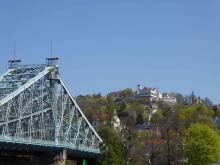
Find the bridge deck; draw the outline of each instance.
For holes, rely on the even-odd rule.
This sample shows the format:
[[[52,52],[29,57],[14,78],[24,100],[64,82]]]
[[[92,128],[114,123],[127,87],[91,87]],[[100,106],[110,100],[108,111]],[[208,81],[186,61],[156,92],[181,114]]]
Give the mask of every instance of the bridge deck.
[[[78,145],[78,146],[68,143],[61,143],[57,144],[53,141],[37,140],[29,139],[25,138],[21,138],[7,137],[0,136],[0,149],[3,150],[12,150],[31,151],[45,151],[55,153],[65,150],[67,150],[69,156],[73,155],[75,156],[97,157],[100,155],[100,151],[101,150],[88,147]]]

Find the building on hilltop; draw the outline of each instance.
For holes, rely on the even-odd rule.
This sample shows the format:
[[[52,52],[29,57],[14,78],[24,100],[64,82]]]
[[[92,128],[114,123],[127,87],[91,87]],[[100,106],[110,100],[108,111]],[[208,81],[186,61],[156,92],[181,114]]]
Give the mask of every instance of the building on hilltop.
[[[123,91],[113,91],[115,92],[110,92],[108,95],[114,99],[112,100],[116,100],[120,98],[121,98],[122,92]]]
[[[176,98],[175,94],[169,93],[160,93],[158,88],[152,87],[154,88],[148,87],[142,87],[139,83],[137,86],[136,92],[135,90],[134,95],[125,97],[126,100],[141,100],[146,99],[150,101],[151,102],[157,101],[161,100],[168,103],[171,103],[175,104],[177,102],[177,98]],[[115,100],[122,98],[123,95],[123,91],[117,91],[107,94],[110,96]]]
[[[148,101],[158,101],[159,99],[159,92],[158,88],[148,88],[146,87],[142,88],[141,85],[137,85],[137,89],[135,93],[135,96],[138,98],[146,98],[150,100]]]
[[[165,101],[163,102],[175,104],[177,101],[177,100],[175,96],[169,93],[162,93],[160,100]]]
[[[91,95],[93,96],[91,97],[96,98],[101,98],[102,97],[101,93],[95,93]]]
[[[191,95],[185,97],[185,104],[188,105],[196,105],[203,104],[203,99],[199,97],[197,97],[193,91],[192,91]]]
[[[193,92],[195,91],[192,91],[191,98],[192,105],[196,105],[203,104],[203,100],[199,97],[196,97],[195,93]]]
[[[147,109],[149,114],[154,114],[158,109],[158,105],[153,103],[151,103],[147,105],[146,108]]]

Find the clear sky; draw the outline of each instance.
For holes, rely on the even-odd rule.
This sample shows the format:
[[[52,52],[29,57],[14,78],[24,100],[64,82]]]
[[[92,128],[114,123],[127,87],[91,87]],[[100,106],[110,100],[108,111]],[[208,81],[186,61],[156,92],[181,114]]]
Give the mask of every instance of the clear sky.
[[[138,83],[150,87],[157,87],[163,92],[180,92],[184,94],[190,94],[193,89],[197,95],[202,97],[207,96],[212,99],[215,103],[220,103],[220,0],[185,0],[181,1],[177,0],[0,0],[0,73],[3,73],[7,68],[7,60],[13,58],[13,53],[14,41],[16,41],[16,57],[20,59],[25,63],[44,63],[46,57],[50,56],[50,41],[53,40],[53,55],[60,58],[60,68],[62,76],[73,95],[86,94],[101,92],[103,94],[128,87],[135,89]]]

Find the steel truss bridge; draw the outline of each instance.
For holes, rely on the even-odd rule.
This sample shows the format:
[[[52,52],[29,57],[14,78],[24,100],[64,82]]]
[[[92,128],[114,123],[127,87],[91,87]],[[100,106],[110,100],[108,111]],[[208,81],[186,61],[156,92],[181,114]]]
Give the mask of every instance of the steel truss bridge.
[[[82,154],[86,156],[96,156],[101,153],[100,148],[101,139],[89,122],[76,102],[71,95],[59,74],[59,68],[57,64],[59,58],[47,58],[46,64],[34,65],[21,65],[21,60],[9,60],[9,69],[2,75],[0,75],[0,149],[27,150],[56,150],[56,151],[64,149],[73,154]]]

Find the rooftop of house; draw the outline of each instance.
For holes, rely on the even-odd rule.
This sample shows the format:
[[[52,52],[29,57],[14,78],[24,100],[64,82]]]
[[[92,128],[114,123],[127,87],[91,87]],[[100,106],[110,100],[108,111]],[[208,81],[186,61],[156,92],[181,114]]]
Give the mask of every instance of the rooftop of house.
[[[117,97],[121,96],[121,92],[123,91],[117,91],[113,92],[110,92],[109,95],[113,97]]]

